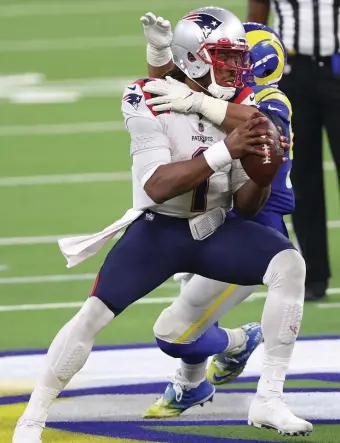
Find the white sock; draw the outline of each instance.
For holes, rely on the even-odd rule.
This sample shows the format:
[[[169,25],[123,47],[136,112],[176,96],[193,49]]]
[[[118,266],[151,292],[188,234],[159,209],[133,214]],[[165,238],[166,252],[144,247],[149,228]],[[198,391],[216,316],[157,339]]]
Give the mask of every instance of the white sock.
[[[38,380],[24,414],[25,418],[35,421],[45,422],[48,414],[48,410],[52,402],[65,387],[76,373],[83,367],[89,356],[96,336],[115,316],[102,301],[95,297],[90,297],[84,304],[80,311],[62,328],[53,341],[50,347],[46,357],[42,373]]]
[[[247,336],[245,331],[241,328],[229,329],[225,329],[223,328],[226,332],[228,336],[229,341],[227,346],[223,353],[227,352],[231,354],[242,351],[243,349],[241,348],[245,348]]]
[[[205,379],[206,375],[207,360],[201,363],[197,364],[188,364],[184,362],[181,359],[181,367],[180,372],[183,377],[184,377],[191,383],[197,384],[197,386]]]
[[[290,249],[281,252],[274,257],[270,263],[264,277],[263,282],[268,285],[268,295],[265,304],[262,317],[262,330],[264,337],[264,357],[262,374],[258,384],[258,394],[265,397],[276,395],[282,395],[284,382],[296,340],[300,327],[303,313],[304,295],[305,269],[305,263],[302,257],[296,250]]]

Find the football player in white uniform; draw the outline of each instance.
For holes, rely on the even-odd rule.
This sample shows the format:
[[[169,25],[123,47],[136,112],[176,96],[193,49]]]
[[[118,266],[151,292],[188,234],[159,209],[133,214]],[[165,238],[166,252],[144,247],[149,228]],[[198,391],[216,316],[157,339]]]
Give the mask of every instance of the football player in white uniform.
[[[266,344],[264,369],[254,401],[257,416],[267,414],[270,407],[273,411],[269,418],[285,411],[285,419],[305,423],[286,410],[279,394],[281,390],[303,313],[305,266],[304,260],[288,239],[276,231],[247,220],[238,220],[227,215],[233,204],[241,214],[253,215],[262,208],[270,192],[270,186],[263,187],[248,178],[238,160],[248,154],[265,155],[262,149],[263,144],[272,144],[272,131],[257,127],[267,119],[256,114],[227,135],[220,125],[226,117],[225,101],[219,102],[224,111],[213,112],[216,124],[198,114],[183,114],[175,112],[156,113],[146,102],[151,95],[143,90],[150,79],[133,82],[125,89],[122,106],[126,126],[130,134],[133,182],[133,207],[141,213],[132,221],[124,234],[108,254],[99,272],[92,293],[76,316],[62,328],[50,346],[45,365],[25,411],[17,425],[13,439],[13,443],[41,443],[41,435],[52,402],[87,361],[98,333],[130,305],[150,292],[176,273],[183,271],[198,274],[211,279],[243,285],[267,284],[268,294],[263,314],[263,329]],[[206,90],[215,96],[225,98],[243,85],[243,74],[248,68],[248,48],[242,23],[231,12],[217,8],[213,16],[204,10],[196,11],[205,23],[198,27],[188,15],[178,23],[178,40],[174,31],[174,41],[183,48],[183,58],[175,61],[186,74],[183,79],[189,97],[193,89],[203,93],[198,97],[201,104],[210,100]],[[201,358],[209,352],[213,354],[238,347],[245,339],[240,334],[216,328],[214,337],[203,337],[197,356]],[[171,314],[160,333],[164,338],[176,336],[186,322],[186,310]],[[178,344],[178,357],[185,357],[186,344]],[[260,400],[263,396],[267,399],[265,404]]]

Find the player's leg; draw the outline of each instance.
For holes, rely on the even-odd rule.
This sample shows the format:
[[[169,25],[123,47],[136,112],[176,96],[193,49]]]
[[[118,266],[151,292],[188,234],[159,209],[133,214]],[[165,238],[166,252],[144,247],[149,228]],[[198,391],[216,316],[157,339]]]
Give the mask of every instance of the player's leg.
[[[253,218],[251,220],[264,226],[267,226],[272,228],[284,235],[285,237],[289,238],[288,230],[283,217],[282,213],[271,211],[273,210],[267,210],[265,207],[262,211]]]
[[[155,323],[154,331],[159,347],[166,353],[171,356],[185,359],[186,364],[181,369],[182,374],[191,382],[204,378],[204,369],[200,369],[200,378],[194,370],[194,366],[198,362],[204,362],[210,355],[224,353],[232,353],[238,350],[242,352],[246,346],[246,342],[253,342],[253,336],[257,335],[254,329],[260,330],[258,325],[247,328],[225,329],[218,326],[217,322],[219,318],[254,292],[255,286],[244,287],[207,279],[196,274],[182,289],[179,296],[172,305],[164,310]],[[172,318],[178,319],[175,323]],[[257,344],[261,339],[259,335]],[[191,362],[193,367],[189,368]]]
[[[228,220],[214,235],[199,244],[201,251],[197,253],[197,273],[218,280],[227,280],[246,285],[257,284],[263,282],[268,285],[269,291],[263,314],[262,323],[265,339],[265,354],[263,374],[259,383],[258,394],[250,413],[250,420],[257,424],[269,424],[285,432],[308,432],[311,428],[310,424],[297,418],[287,410],[282,402],[282,393],[285,376],[301,321],[304,297],[305,264],[301,256],[286,238],[272,229],[264,227],[254,223],[235,220]],[[278,410],[281,414],[275,414]]]
[[[220,280],[224,278],[237,283],[252,284],[262,282],[268,286],[268,294],[264,308],[261,322],[264,339],[264,358],[262,372],[256,395],[249,410],[249,422],[257,426],[271,426],[284,433],[302,434],[310,432],[313,428],[311,424],[294,416],[285,405],[282,400],[284,382],[300,326],[303,313],[304,296],[305,264],[303,258],[293,247],[289,240],[275,230],[251,222],[230,220],[217,232],[215,238],[208,238],[204,256],[200,256],[203,267],[197,271],[202,275],[206,269],[205,275]],[[223,239],[233,253],[229,254],[219,243]],[[213,258],[219,256],[219,261]]]
[[[223,315],[254,292],[255,286],[243,286],[231,285],[214,280],[210,280],[198,275],[190,276],[183,274],[180,296],[171,306],[163,311],[155,324],[154,333],[162,350],[168,354],[177,357],[181,356],[186,359],[186,363],[182,369],[182,375],[188,374],[187,379],[191,382],[198,381],[199,375],[202,379],[203,369],[199,364],[196,375],[194,368],[196,359],[204,360],[216,349],[216,354],[220,353],[217,366],[213,364],[209,371],[211,382],[218,375],[218,384],[230,381],[242,372],[247,360],[262,338],[260,328],[252,323],[236,330],[230,330],[221,328],[217,331],[210,330],[218,327],[215,322]],[[279,214],[267,214],[266,219],[260,221],[267,225],[272,224],[277,230],[287,236],[287,231],[282,218]],[[213,341],[211,337],[216,337],[219,331],[219,340]],[[173,317],[179,319],[178,324],[172,321]],[[192,368],[187,367],[192,358]],[[177,346],[181,343],[187,346]],[[172,331],[168,332],[171,324]]]
[[[255,291],[256,287],[250,286],[237,286],[234,290],[229,293],[227,292],[229,285],[224,283],[206,279],[200,276],[195,276],[188,280],[187,274],[183,274],[184,278],[181,284],[181,292],[180,297],[186,298],[189,303],[191,292],[193,303],[191,303],[190,308],[193,312],[197,309],[195,301],[199,293],[204,294],[218,305],[222,298],[221,306],[214,312],[208,309],[204,313],[206,317],[213,317],[203,323],[203,329],[199,328],[197,332],[205,332],[207,328],[214,320],[214,313],[218,319],[236,305],[240,303],[247,298]],[[226,349],[219,354],[214,356],[208,368],[207,377],[210,382],[214,384],[220,384],[229,383],[242,373],[250,356],[262,339],[262,334],[260,329],[257,324],[247,324],[235,331],[243,331],[244,341],[233,348],[230,342]],[[263,225],[272,227],[288,238],[288,232],[282,215],[274,211],[263,210],[256,217],[254,221]],[[197,380],[194,363],[190,367],[187,363],[180,368],[183,375],[187,373],[186,378],[192,382],[195,377]],[[217,328],[218,324],[215,323],[212,327]],[[240,217],[236,213],[231,216]],[[197,322],[202,321],[201,315]],[[190,339],[197,339],[193,335]],[[233,331],[228,331],[230,335]],[[197,371],[201,370],[199,366]],[[181,298],[177,300],[180,302]]]
[[[245,365],[245,353],[241,354],[245,349],[250,354],[255,348],[262,337],[259,324],[248,325],[244,327],[233,329],[218,328],[218,323],[214,323],[221,315],[246,298],[253,292],[254,287],[243,287],[207,279],[196,274],[186,283],[182,283],[180,295],[171,306],[163,311],[155,323],[154,332],[159,346],[163,352],[175,358],[181,358],[181,364],[173,379],[168,385],[164,394],[149,408],[143,414],[143,418],[164,418],[178,416],[189,408],[197,404],[203,404],[212,399],[216,389],[206,379],[207,357],[215,354],[239,352],[243,361],[236,367],[230,367],[226,376],[226,369],[223,373],[223,379],[230,378],[236,378]],[[255,337],[259,331],[259,336],[255,343]]]
[[[172,305],[162,312],[154,328],[155,335],[162,350],[169,355],[177,357],[182,356],[181,365],[174,378],[173,382],[169,384],[165,394],[152,407],[147,409],[144,414],[144,418],[165,417],[178,415],[204,397],[208,390],[205,382],[206,358],[216,350],[216,354],[208,367],[207,380],[214,384],[229,383],[240,375],[243,371],[249,358],[262,339],[260,324],[248,324],[234,330],[219,328],[216,321],[233,307],[241,302],[254,292],[255,286],[237,286],[208,279],[198,275],[184,273],[175,275],[176,281],[181,281],[181,288],[180,295]],[[288,233],[282,215],[268,212],[256,221],[264,225],[270,225],[287,237]],[[173,311],[175,318],[182,318],[182,329],[174,330],[171,337],[161,335],[163,326],[168,323],[167,318],[172,322],[172,313],[167,311]],[[173,394],[176,383],[186,387],[186,397],[179,402]],[[177,345],[182,341],[187,345],[183,347]]]
[[[244,344],[235,350],[231,349],[214,356],[208,367],[207,376],[208,379],[211,383],[219,385],[232,382],[236,378],[242,373],[251,355],[257,347],[260,341],[262,341],[262,333],[261,328],[256,325],[258,324],[248,324],[243,326],[246,334],[246,340]],[[264,209],[252,220],[264,226],[269,226],[282,234],[289,239],[287,228],[284,221],[283,216],[279,213]],[[246,289],[255,290],[255,287],[240,287],[244,292],[245,298],[247,298]],[[230,295],[233,297],[234,293]]]
[[[103,265],[100,270],[92,295],[85,303],[80,311],[58,334],[52,343],[47,355],[43,369],[23,416],[19,421],[13,439],[13,443],[41,443],[41,435],[51,403],[87,361],[97,335],[110,321],[132,303],[147,294],[180,269],[185,268],[185,261],[190,252],[190,246],[187,242],[189,229],[185,221],[174,222],[167,217],[156,215],[153,221],[142,216],[130,226],[124,235],[108,254]],[[169,239],[169,232],[173,233]]]

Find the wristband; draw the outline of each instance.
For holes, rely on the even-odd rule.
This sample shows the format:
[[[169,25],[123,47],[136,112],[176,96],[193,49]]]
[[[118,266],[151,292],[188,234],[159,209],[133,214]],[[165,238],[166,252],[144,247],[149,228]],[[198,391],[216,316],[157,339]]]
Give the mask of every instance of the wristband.
[[[165,65],[171,61],[172,59],[172,53],[170,47],[167,47],[162,49],[158,49],[148,43],[147,46],[147,61],[151,66],[158,67]]]
[[[217,125],[221,125],[226,115],[227,110],[228,106],[228,101],[226,101],[204,95],[201,105],[201,113],[211,122]]]
[[[222,168],[226,167],[228,165],[232,163],[232,158],[226,145],[223,140],[208,148],[203,154],[210,168],[215,172]]]

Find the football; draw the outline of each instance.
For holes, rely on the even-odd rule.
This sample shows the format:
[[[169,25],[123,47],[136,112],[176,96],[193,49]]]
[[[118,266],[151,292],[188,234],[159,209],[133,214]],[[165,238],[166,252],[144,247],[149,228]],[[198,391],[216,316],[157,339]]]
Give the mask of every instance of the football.
[[[284,150],[280,144],[280,139],[281,134],[278,127],[268,118],[268,121],[257,126],[262,129],[269,129],[273,131],[273,136],[270,137],[274,140],[274,145],[262,145],[262,149],[266,154],[265,158],[254,154],[247,155],[241,159],[242,166],[249,177],[251,179],[260,186],[267,186],[271,184],[280,167],[282,164],[282,158],[284,155]]]

